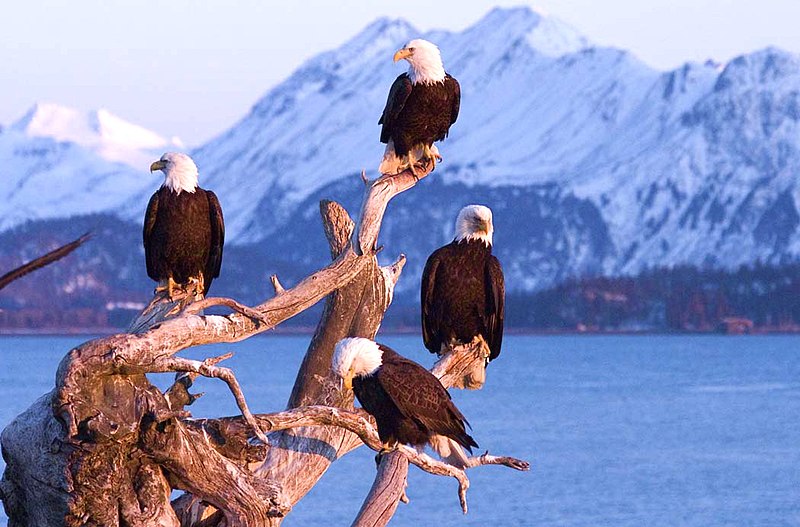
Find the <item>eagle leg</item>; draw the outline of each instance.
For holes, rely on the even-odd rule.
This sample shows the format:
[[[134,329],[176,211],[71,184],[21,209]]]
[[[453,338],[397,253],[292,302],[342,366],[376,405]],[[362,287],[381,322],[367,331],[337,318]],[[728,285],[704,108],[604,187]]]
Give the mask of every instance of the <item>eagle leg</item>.
[[[432,145],[422,145],[422,157],[426,162],[430,161],[431,165],[431,173],[436,169],[436,161],[442,161],[442,156],[439,155],[439,149]]]
[[[202,294],[205,289],[204,280],[204,276],[201,270],[197,276],[190,277],[189,282],[193,290],[188,292],[196,296]]]
[[[384,455],[389,454],[397,450],[398,450],[398,443],[396,442],[391,445],[387,444],[382,445],[382,447],[377,453],[375,457],[376,469],[380,464],[381,460]]]
[[[167,291],[169,299],[172,300],[174,295],[174,290],[177,285],[177,284],[173,279],[171,276],[168,278],[167,287]]]
[[[443,157],[441,156],[439,151],[435,144],[431,144],[430,147],[430,151],[432,155],[438,161],[436,162],[441,162],[443,161]]]
[[[171,276],[165,281],[163,279],[155,289],[155,294],[161,293],[165,291],[167,292],[168,298],[169,300],[173,300],[175,287],[178,285]]]
[[[416,156],[416,148],[411,148],[408,152],[407,157],[407,161],[408,167],[414,176],[415,180],[418,180],[418,174],[415,168],[415,166],[419,160]]]

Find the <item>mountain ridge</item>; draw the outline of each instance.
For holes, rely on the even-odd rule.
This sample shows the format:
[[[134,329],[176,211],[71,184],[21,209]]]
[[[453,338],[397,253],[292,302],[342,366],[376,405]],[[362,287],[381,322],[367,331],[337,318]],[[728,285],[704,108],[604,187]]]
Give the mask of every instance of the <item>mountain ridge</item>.
[[[444,160],[427,179],[391,203],[380,242],[392,253],[408,253],[407,278],[398,283],[399,301],[412,301],[427,252],[450,240],[456,211],[466,203],[481,202],[495,210],[497,251],[506,270],[510,290],[536,290],[576,276],[630,274],[653,267],[689,264],[730,269],[752,262],[786,263],[800,259],[800,187],[794,176],[800,168],[800,57],[773,47],[740,56],[723,65],[690,63],[669,71],[656,71],[625,50],[596,46],[558,20],[527,8],[496,9],[461,32],[438,30],[422,33],[440,44],[446,68],[462,84],[462,113],[440,148]],[[229,246],[250,259],[246,263],[225,261],[222,272],[244,273],[247,267],[290,274],[288,282],[325,262],[324,242],[317,248],[316,202],[323,197],[343,200],[354,215],[359,205],[361,168],[373,177],[382,152],[377,122],[392,80],[406,68],[391,62],[392,52],[420,33],[403,19],[380,18],[335,49],[311,57],[282,82],[269,89],[235,125],[191,152],[200,168],[200,185],[216,191],[225,212]],[[138,232],[146,201],[161,182],[146,173],[109,160],[73,142],[24,135],[13,127],[0,130],[0,159],[24,168],[14,174],[0,209],[0,231],[28,220],[59,217],[51,210],[57,202],[67,216],[94,213],[113,214]],[[249,299],[256,289],[228,287],[221,279],[219,288]],[[42,202],[41,187],[56,193]],[[109,194],[100,199],[89,193],[100,189]],[[29,202],[17,198],[26,191]]]

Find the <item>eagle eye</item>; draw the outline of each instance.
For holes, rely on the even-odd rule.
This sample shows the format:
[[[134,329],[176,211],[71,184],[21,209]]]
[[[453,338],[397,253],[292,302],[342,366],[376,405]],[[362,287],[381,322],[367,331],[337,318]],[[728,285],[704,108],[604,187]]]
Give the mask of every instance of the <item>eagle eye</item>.
[[[410,47],[409,49],[408,47],[408,51],[414,52],[415,48],[414,47]]]

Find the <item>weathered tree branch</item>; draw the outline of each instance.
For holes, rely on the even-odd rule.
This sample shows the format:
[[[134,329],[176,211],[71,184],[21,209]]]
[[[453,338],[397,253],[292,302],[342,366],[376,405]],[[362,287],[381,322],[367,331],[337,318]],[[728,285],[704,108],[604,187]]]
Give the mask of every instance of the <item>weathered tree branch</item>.
[[[328,297],[320,322],[299,370],[288,404],[290,408],[313,405],[322,405],[347,409],[353,409],[352,393],[341,391],[341,383],[332,372],[330,366],[335,343],[347,336],[374,337],[391,300],[393,289],[404,264],[404,256],[387,268],[379,267],[374,256],[369,256],[370,262],[345,286],[339,288]],[[357,435],[337,426],[310,426],[270,432],[270,447],[262,463],[256,470],[257,476],[281,482],[285,501],[294,503],[300,499],[314,486],[333,460],[361,444]],[[323,201],[320,205],[325,233],[329,242],[332,258],[340,258],[343,251],[349,251],[355,225],[344,209],[335,202]],[[386,180],[393,178],[415,181],[410,172],[376,181],[384,180],[382,188],[395,189],[394,193],[385,191],[374,195],[374,199],[385,202],[368,206],[385,210],[386,204],[396,193],[411,187],[406,183],[402,185],[387,184]],[[362,232],[368,230],[377,238],[378,229],[362,227],[374,220],[362,215],[360,222]],[[280,519],[274,518],[269,525],[279,525]],[[377,246],[374,238],[367,245],[371,247]],[[280,293],[278,299],[286,293]]]
[[[366,180],[366,175],[361,175],[367,185],[367,192],[363,198],[360,215],[361,220],[357,236],[356,250],[360,254],[367,254],[377,248],[376,242],[382,223],[383,216],[388,202],[396,195],[415,186],[418,181],[428,175],[433,168],[432,162],[428,162],[423,171],[416,175],[409,170],[393,176],[382,176],[373,181]]]
[[[478,335],[470,342],[465,344],[447,345],[444,353],[430,370],[446,387],[462,389],[480,389],[485,382],[487,361],[490,354],[489,348],[482,336]]]
[[[230,299],[202,298],[191,292],[170,300],[159,294],[126,333],[90,341],[70,351],[59,364],[55,389],[37,402],[3,431],[2,440],[7,466],[0,487],[0,494],[13,525],[146,525],[207,527],[279,525],[283,516],[314,485],[333,460],[364,442],[374,448],[381,446],[373,425],[365,413],[353,411],[352,392],[344,392],[330,367],[334,344],[348,335],[374,338],[405,262],[403,255],[392,265],[379,267],[374,253],[385,207],[393,196],[413,186],[419,178],[407,172],[369,182],[358,226],[336,202],[321,202],[323,223],[334,261],[288,290],[273,276],[274,297],[252,308]],[[253,416],[232,371],[216,365],[228,355],[197,361],[173,356],[180,351],[194,345],[238,341],[267,330],[310,306],[328,294],[324,312],[299,371],[286,412]],[[384,456],[382,464],[402,456],[392,471],[382,469],[376,483],[383,496],[395,496],[383,505],[386,524],[403,492],[408,460],[426,470],[458,479],[463,506],[469,482],[464,472],[403,446],[398,452]],[[185,409],[197,396],[187,391],[197,374],[220,378],[228,384],[243,416],[212,420],[190,420]],[[182,371],[164,395],[146,379],[146,372]],[[200,309],[219,304],[235,310],[229,315],[199,315]],[[513,459],[484,455],[469,464],[514,464]],[[172,508],[169,502],[170,489],[183,489],[191,493]],[[362,509],[368,516],[376,501],[367,501]],[[250,441],[254,432],[262,441]]]
[[[326,406],[306,406],[271,414],[257,414],[255,417],[262,429],[273,432],[303,427],[321,426],[342,428],[358,436],[361,442],[377,452],[381,451],[382,446],[372,417],[361,409],[352,411]],[[397,451],[411,463],[432,474],[454,477],[459,483],[459,496],[462,508],[466,513],[466,491],[469,486],[469,480],[463,470],[432,458],[409,447],[400,444]],[[519,470],[528,470],[529,466],[527,462],[509,456],[494,456],[486,453],[481,456],[469,457],[467,469],[489,464],[502,465]],[[398,471],[396,467],[389,470],[389,474],[382,476],[380,466],[377,481],[381,481],[381,477],[393,477],[397,479],[395,485],[384,485],[378,488],[384,493],[389,492],[392,486],[402,489],[394,501],[399,500],[405,487],[405,475]],[[223,426],[226,430],[225,435],[232,434],[237,435],[237,428],[241,426],[241,418],[229,418]],[[198,425],[210,423],[218,432],[221,428],[219,422],[224,420],[199,420]],[[390,458],[389,464],[396,463],[391,454],[381,458],[381,467],[384,463],[386,458]],[[391,506],[385,499],[381,497],[381,503]],[[372,489],[377,493],[376,487]]]
[[[80,246],[91,237],[91,233],[86,233],[77,239],[43,255],[6,273],[0,277],[0,289],[2,289],[14,281],[32,272],[58,260],[68,255]]]

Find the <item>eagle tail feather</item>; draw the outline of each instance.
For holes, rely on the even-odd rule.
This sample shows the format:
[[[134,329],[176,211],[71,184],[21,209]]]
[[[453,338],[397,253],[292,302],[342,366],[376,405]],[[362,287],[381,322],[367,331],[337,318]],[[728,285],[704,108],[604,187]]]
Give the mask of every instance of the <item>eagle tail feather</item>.
[[[471,450],[472,446],[476,447],[478,446],[472,438],[468,434],[464,433],[465,438],[460,438],[456,440],[446,436],[437,434],[431,436],[429,443],[431,447],[439,456],[443,461],[455,467],[463,469],[469,467],[469,459],[465,451],[462,446]]]

